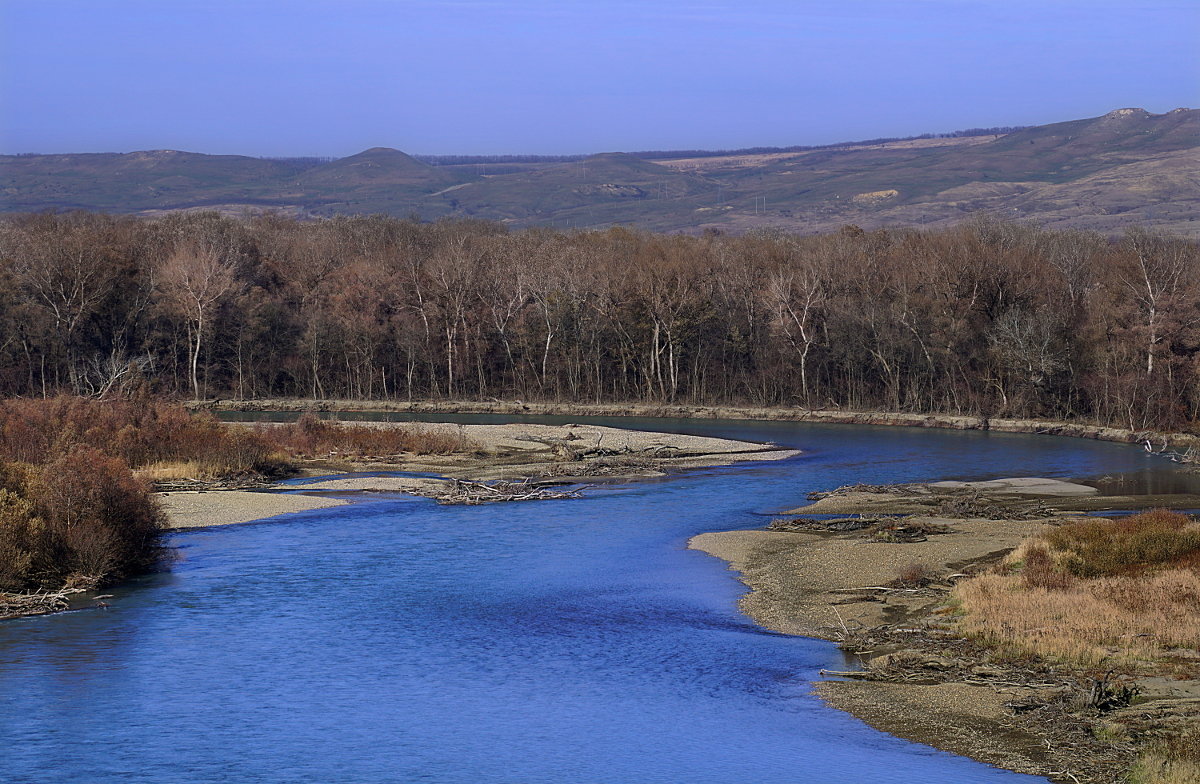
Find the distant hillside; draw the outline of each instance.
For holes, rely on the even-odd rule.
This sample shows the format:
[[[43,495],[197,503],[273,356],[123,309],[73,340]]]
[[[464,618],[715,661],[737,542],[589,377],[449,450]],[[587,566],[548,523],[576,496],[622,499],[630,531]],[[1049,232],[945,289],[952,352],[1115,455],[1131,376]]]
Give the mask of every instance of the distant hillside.
[[[697,231],[708,228],[737,232],[772,226],[808,233],[852,223],[868,228],[886,225],[946,226],[980,210],[1059,228],[1077,227],[1115,233],[1132,224],[1156,225],[1189,236],[1200,236],[1200,111],[1180,109],[1156,116],[1140,109],[1120,109],[1099,117],[1032,127],[810,148],[756,149],[731,153],[608,153],[582,158],[513,156],[486,162],[470,157],[444,157],[437,166],[382,146],[343,159],[265,159],[159,150],[136,153],[0,156],[0,209],[11,212],[78,208],[143,214],[190,207],[239,212],[248,209],[276,209],[299,215],[362,213],[488,218],[519,225],[601,227],[617,223],[668,231]]]

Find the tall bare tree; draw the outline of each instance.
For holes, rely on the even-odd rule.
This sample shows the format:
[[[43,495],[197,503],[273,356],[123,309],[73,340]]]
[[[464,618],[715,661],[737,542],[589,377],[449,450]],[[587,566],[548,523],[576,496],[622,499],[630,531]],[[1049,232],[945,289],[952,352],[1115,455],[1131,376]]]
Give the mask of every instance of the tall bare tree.
[[[194,399],[203,399],[198,368],[205,337],[216,311],[224,301],[238,290],[239,283],[232,260],[217,248],[191,243],[176,248],[165,260],[159,269],[156,283],[165,301],[183,315],[187,322],[190,351],[190,377]]]

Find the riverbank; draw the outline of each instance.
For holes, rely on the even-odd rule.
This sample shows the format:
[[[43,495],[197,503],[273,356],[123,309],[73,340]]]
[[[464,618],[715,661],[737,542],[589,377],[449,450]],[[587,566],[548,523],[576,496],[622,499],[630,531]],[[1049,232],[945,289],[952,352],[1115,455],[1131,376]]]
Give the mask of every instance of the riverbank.
[[[181,529],[245,523],[287,514],[344,505],[345,500],[306,495],[226,490],[205,491],[194,490],[158,493],[154,494],[167,518],[169,529]]]
[[[1140,497],[1102,496],[1092,488],[1055,480],[1022,479],[1010,481],[850,488],[827,495],[773,523],[770,530],[707,533],[693,538],[689,546],[725,560],[751,590],[741,599],[741,609],[768,629],[834,640],[861,662],[863,672],[832,674],[845,678],[815,683],[815,690],[828,704],[849,712],[881,730],[1019,772],[1047,776],[1056,781],[1121,782],[1139,750],[1158,735],[1200,720],[1200,666],[1182,652],[1134,669],[1120,682],[1138,694],[1136,703],[1096,707],[1087,703],[1105,669],[1120,670],[1115,664],[1092,669],[1007,655],[966,637],[956,626],[953,586],[988,571],[1024,541],[1044,528],[1085,519],[1084,511],[1099,508],[1141,508]],[[1157,506],[1195,507],[1200,498],[1157,496]],[[843,519],[810,518],[815,515],[855,515]]]
[[[494,414],[589,417],[647,417],[673,419],[712,419],[784,421],[824,424],[846,424],[990,431],[1010,433],[1055,435],[1124,443],[1151,443],[1153,448],[1175,450],[1200,449],[1200,435],[1112,427],[1099,424],[1030,419],[1017,419],[941,414],[920,414],[897,412],[856,412],[837,409],[719,406],[643,403],[604,403],[496,401],[425,401],[321,400],[278,398],[273,399],[200,401],[188,405],[205,410],[248,412],[361,412],[429,414]]]
[[[330,477],[299,485],[265,485],[264,489],[291,489],[301,493],[260,492],[219,489],[172,490],[157,494],[172,529],[249,522],[285,514],[343,504],[346,500],[308,494],[334,492],[399,492],[447,500],[448,493],[466,483],[478,485],[500,482],[530,497],[554,497],[555,487],[623,481],[662,476],[673,471],[727,465],[738,462],[783,459],[800,454],[774,445],[699,436],[627,430],[610,427],[571,424],[558,426],[530,424],[454,425],[439,423],[362,423],[373,428],[403,428],[436,431],[451,430],[475,446],[471,452],[442,455],[413,455],[398,459],[343,458],[336,455],[300,462],[304,474]]]

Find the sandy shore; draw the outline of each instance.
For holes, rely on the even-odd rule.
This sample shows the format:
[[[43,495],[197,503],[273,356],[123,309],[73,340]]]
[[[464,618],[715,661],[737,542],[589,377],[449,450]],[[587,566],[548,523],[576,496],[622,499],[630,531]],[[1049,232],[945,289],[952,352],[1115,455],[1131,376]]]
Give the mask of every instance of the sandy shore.
[[[628,481],[684,469],[728,465],[736,462],[785,459],[799,453],[794,450],[782,450],[773,445],[707,437],[627,430],[618,428],[571,424],[559,426],[524,424],[454,426],[440,423],[363,423],[375,427],[400,427],[426,429],[455,429],[478,447],[468,454],[412,456],[397,462],[347,461],[315,461],[307,467],[310,473],[372,472],[377,471],[431,474],[436,476],[336,476],[289,488],[317,492],[398,492],[436,496],[454,480],[480,481],[501,480],[528,480],[536,485]],[[158,493],[172,529],[242,523],[290,513],[339,505],[346,501],[317,496],[229,490]]]
[[[924,542],[896,544],[871,541],[860,532],[836,534],[771,531],[737,531],[699,534],[688,545],[727,561],[752,590],[741,599],[741,609],[763,626],[778,632],[835,639],[842,624],[863,628],[897,622],[941,600],[921,593],[888,595],[884,601],[845,603],[849,590],[886,585],[911,563],[922,563],[942,577],[958,573],[969,564],[1004,554],[1044,525],[1039,521],[956,520],[930,517],[924,521],[952,528],[950,533],[930,537]]]
[[[961,415],[770,407],[708,406],[682,404],[541,402],[471,401],[412,401],[317,400],[284,398],[276,399],[206,401],[195,405],[200,408],[229,411],[337,411],[481,414],[653,417],[679,419],[713,419],[787,421],[829,424],[850,424],[933,428],[1055,435],[1127,443],[1141,443],[1150,440],[1155,449],[1183,450],[1192,447],[1200,448],[1200,436],[1144,430],[1134,430],[1089,423],[985,417]]]
[[[956,633],[954,623],[943,615],[952,584],[987,569],[1042,526],[1079,518],[1083,511],[1157,506],[1196,507],[1197,496],[1100,496],[1094,488],[1055,480],[1024,477],[989,482],[845,488],[830,494],[815,494],[816,502],[787,514],[879,515],[885,523],[927,528],[910,539],[874,536],[869,529],[846,530],[803,516],[774,522],[773,529],[708,533],[692,538],[689,546],[725,560],[751,590],[741,598],[741,609],[762,625],[775,631],[837,640],[866,666],[854,679],[824,680],[813,686],[822,699],[884,731],[1019,772],[1047,776],[1056,781],[1121,782],[1136,750],[1129,744],[1104,740],[1105,722],[1120,721],[1133,736],[1148,737],[1192,718],[1200,701],[1200,683],[1177,670],[1168,677],[1139,677],[1135,682],[1145,702],[1099,718],[1073,707],[1094,674],[1001,659]],[[926,580],[914,587],[896,580],[914,562],[923,565]]]
[[[887,585],[910,563],[923,563],[943,578],[1007,552],[1043,524],[1032,521],[953,520],[948,518],[928,518],[927,522],[952,527],[952,532],[915,543],[892,544],[869,541],[859,532],[839,534],[755,530],[708,533],[693,537],[688,546],[725,560],[751,590],[740,599],[740,609],[759,624],[774,631],[839,641],[884,624],[901,625],[934,609],[944,598],[937,593],[921,591],[872,594],[870,601],[858,601],[855,590]],[[849,712],[882,731],[1019,772],[1044,775],[1047,759],[1039,737],[1013,725],[1004,703],[1015,697],[992,687],[954,683],[931,685],[825,681],[815,684],[815,691],[830,705]]]
[[[243,523],[298,512],[344,505],[345,500],[304,495],[226,490],[222,491],[178,491],[155,494],[168,518],[170,529],[181,529]]]

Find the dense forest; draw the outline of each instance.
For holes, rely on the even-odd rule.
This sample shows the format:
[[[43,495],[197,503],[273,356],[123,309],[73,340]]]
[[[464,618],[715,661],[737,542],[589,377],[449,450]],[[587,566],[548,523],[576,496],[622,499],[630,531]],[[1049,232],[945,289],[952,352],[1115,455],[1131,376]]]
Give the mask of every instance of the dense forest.
[[[822,237],[760,232],[741,236],[647,234],[619,228],[593,232],[515,231],[483,221],[420,222],[376,216],[299,221],[273,214],[234,219],[211,213],[174,213],[155,219],[77,212],[8,216],[0,224],[0,395],[13,396],[159,394],[194,397],[431,398],[502,398],[733,403],[1087,419],[1134,428],[1181,428],[1197,421],[1200,408],[1200,256],[1196,243],[1133,229],[1118,240],[1079,232],[1053,232],[980,218],[943,231],[845,229]]]

